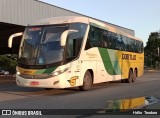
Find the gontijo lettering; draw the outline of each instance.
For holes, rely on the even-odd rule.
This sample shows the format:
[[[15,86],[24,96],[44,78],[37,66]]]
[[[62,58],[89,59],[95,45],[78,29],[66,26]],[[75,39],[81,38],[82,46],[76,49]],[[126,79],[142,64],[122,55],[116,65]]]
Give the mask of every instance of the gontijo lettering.
[[[122,54],[122,60],[136,60],[136,55],[128,54]]]

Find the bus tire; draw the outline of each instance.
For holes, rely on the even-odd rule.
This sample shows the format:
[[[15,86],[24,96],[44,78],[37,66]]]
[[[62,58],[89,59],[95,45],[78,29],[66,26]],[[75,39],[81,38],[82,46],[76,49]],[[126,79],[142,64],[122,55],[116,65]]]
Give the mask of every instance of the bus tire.
[[[126,83],[126,80],[125,79],[121,79],[121,83]]]
[[[135,82],[137,77],[137,70],[134,70],[132,81],[133,82]]]
[[[131,83],[133,79],[133,73],[131,69],[129,71],[128,78],[126,79],[126,83]]]
[[[83,85],[79,87],[80,90],[85,91],[89,90],[91,88],[92,84],[92,77],[89,71],[86,71],[85,76],[84,74]]]

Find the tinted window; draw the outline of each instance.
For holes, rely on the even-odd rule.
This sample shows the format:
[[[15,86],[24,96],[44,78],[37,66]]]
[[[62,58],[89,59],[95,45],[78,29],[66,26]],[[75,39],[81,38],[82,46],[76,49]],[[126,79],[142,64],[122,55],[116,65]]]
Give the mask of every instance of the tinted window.
[[[72,29],[78,30],[78,31],[77,33],[73,33],[69,34],[67,38],[66,49],[66,61],[68,62],[78,57],[78,56],[80,52],[83,39],[86,31],[87,25],[82,23],[73,23],[72,25],[71,23],[69,28]]]
[[[89,38],[90,42],[93,47],[100,47],[101,42],[100,41],[100,30],[98,28],[92,27],[90,29]]]
[[[115,33],[102,29],[94,27],[95,26],[91,26],[90,29],[87,42],[86,44],[86,48],[85,48],[86,50],[93,47],[98,47],[112,49],[126,51],[131,52],[142,53],[143,51],[143,42],[129,38],[125,36]]]

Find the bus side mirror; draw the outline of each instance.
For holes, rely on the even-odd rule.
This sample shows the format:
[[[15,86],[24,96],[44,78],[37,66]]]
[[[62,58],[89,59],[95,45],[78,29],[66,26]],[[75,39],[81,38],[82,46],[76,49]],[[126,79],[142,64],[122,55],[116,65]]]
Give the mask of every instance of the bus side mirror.
[[[23,32],[19,32],[21,33],[16,33],[11,35],[8,40],[8,47],[11,48],[12,48],[12,44],[13,38],[18,37],[23,35]]]
[[[62,33],[60,40],[60,44],[62,47],[66,45],[66,42],[68,34],[78,32],[78,30],[70,29],[71,30],[67,30]]]

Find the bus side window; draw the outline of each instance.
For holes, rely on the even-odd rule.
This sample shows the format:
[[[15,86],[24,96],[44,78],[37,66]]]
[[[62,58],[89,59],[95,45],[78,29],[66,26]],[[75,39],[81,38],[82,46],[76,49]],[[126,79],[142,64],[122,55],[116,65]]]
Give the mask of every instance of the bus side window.
[[[90,43],[89,38],[88,38],[86,43],[85,50],[87,50],[93,47],[92,46]]]
[[[121,42],[121,46],[123,51],[127,51],[127,38],[124,36],[122,36]]]
[[[87,40],[85,48],[85,50],[89,49],[93,47],[101,47],[102,43],[101,29],[97,28],[93,26],[91,26],[90,29]]]
[[[138,53],[143,53],[143,42],[138,41],[139,43]]]
[[[67,61],[70,61],[78,57],[78,56],[80,52],[82,41],[82,39],[80,38],[75,39],[69,38],[68,38],[67,42],[66,51],[66,55]]]
[[[109,44],[108,40],[109,40],[107,36],[108,35],[108,31],[103,30],[102,34],[103,44],[103,48],[108,48]]]
[[[79,54],[81,49],[82,39],[74,39],[74,44],[75,54],[76,58]]]
[[[73,40],[75,39],[68,39],[67,46],[67,53],[66,51],[67,55],[67,58],[71,58],[75,56],[74,52],[75,54],[74,49],[74,41]]]
[[[91,44],[92,45],[94,46],[92,47],[98,47],[99,45],[99,33],[100,35],[98,28],[92,27],[91,26],[91,30],[89,36],[89,37]]]

